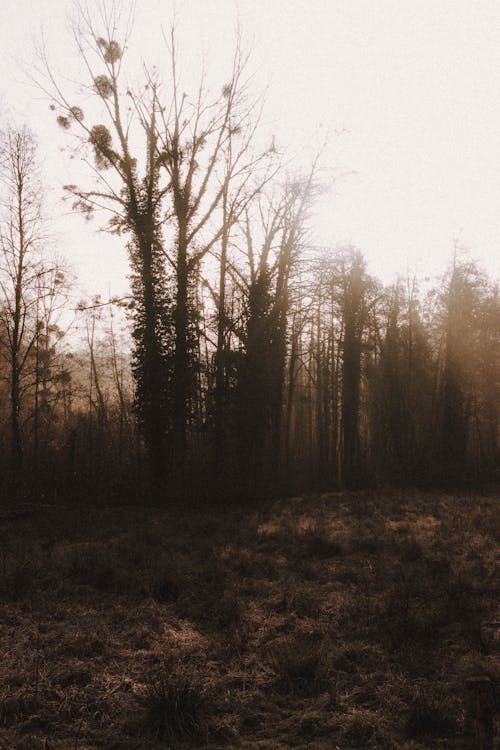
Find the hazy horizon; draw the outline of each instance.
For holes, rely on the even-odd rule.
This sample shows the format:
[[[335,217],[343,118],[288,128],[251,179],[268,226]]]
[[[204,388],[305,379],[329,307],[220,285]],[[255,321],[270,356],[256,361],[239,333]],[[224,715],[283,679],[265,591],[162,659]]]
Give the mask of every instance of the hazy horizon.
[[[189,0],[179,5],[150,0],[137,5],[129,53],[130,61],[144,59],[161,67],[164,50],[160,24],[168,27],[175,12],[179,33],[179,55],[185,74],[195,80],[204,58],[210,82],[216,87],[225,76],[238,22],[251,57],[256,93],[268,86],[262,131],[274,137],[293,163],[306,166],[329,132],[329,144],[323,157],[320,180],[332,190],[315,205],[311,221],[311,242],[322,245],[353,244],[365,254],[370,272],[387,282],[407,273],[433,277],[446,271],[455,244],[465,248],[497,280],[500,276],[500,137],[500,108],[496,97],[500,87],[500,6],[493,2],[441,2],[438,7],[428,0],[417,5],[386,0],[353,3],[297,0],[288,3],[234,2]],[[63,184],[76,181],[74,163],[58,149],[66,144],[44,95],[29,85],[18,62],[29,68],[35,57],[34,40],[44,34],[51,60],[70,77],[78,61],[68,22],[73,3],[68,0],[48,0],[37,7],[27,0],[2,3],[2,48],[7,51],[1,89],[3,121],[27,122],[38,137],[50,212],[61,200]],[[65,205],[61,216],[51,223],[60,254],[66,256],[79,280],[78,286],[87,293],[120,294],[126,287],[127,259],[122,239],[105,237],[97,231],[102,224],[98,216],[88,225]]]

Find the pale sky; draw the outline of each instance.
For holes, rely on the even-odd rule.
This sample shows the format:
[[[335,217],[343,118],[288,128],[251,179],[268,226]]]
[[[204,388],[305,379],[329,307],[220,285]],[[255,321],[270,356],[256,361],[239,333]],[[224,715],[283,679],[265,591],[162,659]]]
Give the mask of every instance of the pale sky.
[[[176,0],[179,33],[179,54],[187,74],[195,76],[202,56],[216,85],[223,82],[238,20],[251,52],[256,88],[269,85],[263,126],[305,166],[329,130],[331,143],[324,157],[323,180],[336,176],[332,192],[318,204],[312,225],[315,243],[328,245],[346,241],[358,246],[366,256],[371,272],[388,282],[398,273],[416,272],[421,277],[443,273],[451,256],[455,239],[494,277],[500,279],[500,1],[488,0]],[[73,3],[68,0],[0,0],[0,46],[2,50],[2,76],[0,80],[0,121],[14,115],[17,122],[27,122],[38,134],[53,215],[64,183],[75,182],[75,164],[58,150],[65,140],[41,94],[25,84],[16,57],[28,67],[34,56],[33,41],[44,27],[51,56],[68,75],[77,70],[77,59],[67,21]],[[120,293],[125,289],[126,256],[122,240],[97,234],[98,220],[86,225],[80,217],[69,217],[64,206],[65,218],[53,220],[61,254],[68,257],[87,292]],[[164,55],[159,27],[169,25],[175,5],[170,0],[138,0],[130,57],[150,59],[161,67]]]

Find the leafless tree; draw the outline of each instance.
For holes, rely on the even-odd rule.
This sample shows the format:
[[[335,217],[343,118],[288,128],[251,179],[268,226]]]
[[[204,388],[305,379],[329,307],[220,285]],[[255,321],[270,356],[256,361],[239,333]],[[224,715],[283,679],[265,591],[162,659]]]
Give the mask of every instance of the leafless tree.
[[[192,358],[194,316],[192,298],[202,261],[218,244],[222,246],[222,288],[225,274],[225,251],[231,226],[237,222],[247,204],[273,174],[272,149],[254,150],[253,144],[258,118],[254,117],[256,102],[249,97],[245,77],[247,59],[237,44],[228,81],[216,96],[210,96],[203,79],[193,99],[180,91],[174,28],[167,42],[170,50],[169,90],[165,91],[159,76],[146,69],[141,91],[122,85],[124,52],[128,39],[128,24],[121,39],[117,38],[120,17],[115,5],[101,8],[101,19],[96,21],[80,6],[75,32],[76,44],[89,76],[87,87],[97,99],[104,124],[88,124],[85,114],[62,89],[49,64],[46,52],[41,51],[45,78],[41,84],[53,99],[60,127],[77,132],[77,145],[97,183],[90,189],[68,184],[67,189],[77,207],[89,215],[98,208],[110,212],[110,230],[128,235],[136,316],[135,339],[136,343],[135,366],[138,401],[142,413],[146,442],[156,474],[163,462],[165,437],[171,423],[177,466],[184,463],[193,373]],[[143,149],[136,153],[137,133],[142,137]],[[168,383],[172,383],[172,394],[164,394]],[[86,155],[90,147],[94,163]],[[103,29],[102,36],[97,29],[100,21]]]
[[[17,129],[10,127],[2,134],[0,146],[0,181],[1,199],[0,236],[0,281],[2,328],[8,344],[1,349],[6,360],[10,389],[10,418],[14,461],[18,470],[22,469],[24,453],[21,412],[25,378],[38,335],[37,308],[40,303],[40,296],[49,293],[43,279],[52,272],[43,261],[41,251],[45,236],[42,208],[41,186],[36,155],[36,144],[33,136],[27,128]]]

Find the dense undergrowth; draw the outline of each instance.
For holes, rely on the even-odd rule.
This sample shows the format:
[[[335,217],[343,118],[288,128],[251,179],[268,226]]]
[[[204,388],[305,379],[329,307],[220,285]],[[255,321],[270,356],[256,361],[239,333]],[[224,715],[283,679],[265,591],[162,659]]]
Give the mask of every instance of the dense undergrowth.
[[[332,494],[279,501],[266,511],[188,512],[108,508],[31,507],[23,514],[4,507],[0,535],[0,748],[20,750],[119,750],[173,748],[240,748],[249,750],[378,748],[383,749],[464,748],[464,679],[476,673],[486,674],[498,681],[500,674],[495,639],[485,623],[498,621],[498,498],[393,491]]]

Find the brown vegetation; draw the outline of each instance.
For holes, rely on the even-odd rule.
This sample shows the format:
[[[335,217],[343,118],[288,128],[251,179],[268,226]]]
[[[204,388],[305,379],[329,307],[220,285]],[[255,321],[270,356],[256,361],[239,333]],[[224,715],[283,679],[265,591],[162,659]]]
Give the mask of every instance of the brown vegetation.
[[[251,512],[171,513],[133,508],[25,508],[25,515],[5,513],[2,525],[0,587],[0,639],[3,646],[0,686],[0,747],[21,749],[168,748],[349,748],[465,748],[465,680],[479,673],[499,681],[495,642],[483,624],[494,621],[499,589],[496,569],[499,537],[496,509],[498,497],[390,492],[330,494],[277,502],[270,510]]]

